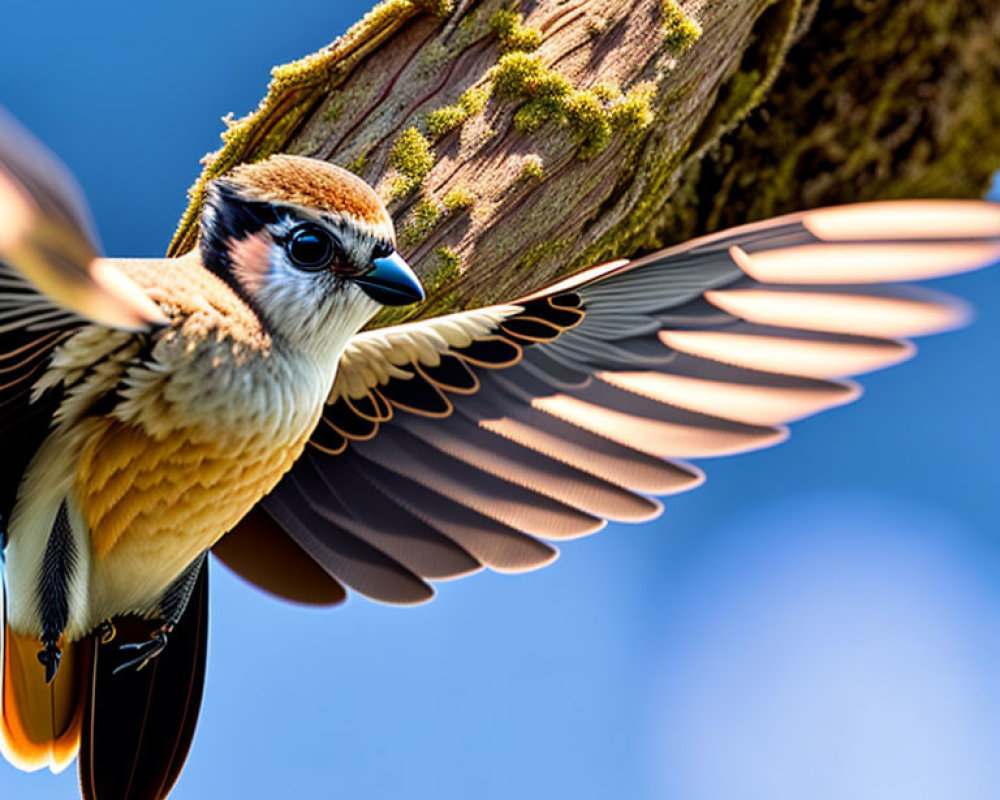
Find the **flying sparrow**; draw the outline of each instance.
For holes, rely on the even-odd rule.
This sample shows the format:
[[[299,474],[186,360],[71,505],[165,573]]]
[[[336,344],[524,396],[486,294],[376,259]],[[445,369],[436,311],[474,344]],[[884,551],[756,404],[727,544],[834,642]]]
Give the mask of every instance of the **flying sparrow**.
[[[100,259],[87,208],[63,166],[12,119],[0,116],[0,510],[5,588],[0,749],[18,768],[62,770],[79,754],[83,796],[97,800],[157,800],[168,795],[187,754],[198,714],[205,665],[208,551],[249,581],[278,597],[321,606],[341,602],[347,587],[378,601],[412,605],[432,598],[431,582],[481,570],[518,572],[546,565],[557,553],[547,542],[595,533],[609,520],[647,521],[663,510],[656,498],[698,486],[703,474],[682,460],[742,452],[782,442],[786,423],[854,399],[859,389],[842,378],[899,362],[913,353],[905,338],[955,327],[966,318],[962,304],[927,290],[883,284],[968,270],[1000,259],[1000,207],[973,201],[900,201],[810,211],[728,230],[634,260],[599,265],[512,302],[361,333],[378,308],[421,301],[421,284],[396,252],[392,221],[376,194],[354,175],[322,161],[282,155],[235,169],[209,186],[197,248],[178,259]]]

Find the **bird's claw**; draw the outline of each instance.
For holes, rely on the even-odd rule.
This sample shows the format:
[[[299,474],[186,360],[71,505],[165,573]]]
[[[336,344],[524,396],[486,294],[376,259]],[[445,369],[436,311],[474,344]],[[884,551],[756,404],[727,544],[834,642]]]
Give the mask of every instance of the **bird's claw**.
[[[160,655],[167,646],[168,638],[173,629],[173,625],[164,625],[153,632],[150,639],[143,642],[121,644],[118,649],[122,652],[135,652],[134,656],[113,669],[112,674],[116,675],[128,669],[140,670],[144,667],[153,659]]]
[[[116,638],[117,632],[116,626],[114,624],[110,619],[101,624],[98,631],[100,643],[106,645],[111,643]]]

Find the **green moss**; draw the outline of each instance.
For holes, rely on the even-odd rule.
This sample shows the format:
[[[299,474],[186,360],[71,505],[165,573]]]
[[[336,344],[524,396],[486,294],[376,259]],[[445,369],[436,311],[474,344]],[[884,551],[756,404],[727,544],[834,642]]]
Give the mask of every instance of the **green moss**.
[[[534,154],[529,154],[523,161],[519,179],[526,181],[540,180],[544,175],[544,164],[541,156]]]
[[[490,19],[489,24],[490,30],[493,32],[502,40],[523,24],[523,15],[512,8],[503,8],[496,11]]]
[[[359,39],[364,34],[384,25],[407,19],[406,12],[420,8],[419,4],[409,0],[386,0],[376,6],[358,23],[349,30],[345,37],[354,34],[356,29]]]
[[[542,80],[549,71],[541,62],[538,56],[518,52],[503,55],[491,72],[495,88],[499,95],[515,96],[527,93],[535,94],[538,82]]]
[[[523,24],[523,15],[512,8],[503,8],[494,13],[490,20],[489,27],[497,36],[500,42],[501,49],[509,51],[531,52],[540,46],[542,40],[541,31]]]
[[[415,204],[411,218],[401,229],[398,237],[401,245],[410,248],[414,247],[426,239],[433,229],[447,217],[471,207],[475,201],[475,195],[465,187],[454,187],[440,200],[430,197],[424,197]]]
[[[434,164],[434,155],[429,141],[414,127],[409,127],[398,137],[390,152],[389,163],[400,175],[392,183],[392,197],[399,197],[418,187]]]
[[[455,0],[414,0],[415,5],[427,12],[437,17],[444,18],[450,15],[454,9],[455,4]]]
[[[748,213],[748,205],[759,207],[771,184],[771,178],[752,181],[753,191],[748,191],[748,175],[762,175],[760,166],[728,165],[727,159],[743,145],[718,145],[720,137],[737,124],[767,91],[783,61],[784,54],[801,20],[801,0],[780,0],[771,4],[753,26],[751,46],[744,52],[731,84],[723,85],[702,127],[672,148],[649,154],[632,182],[642,187],[635,207],[595,242],[573,258],[573,266],[585,266],[639,250],[650,250],[715,229],[801,207],[817,206],[819,195],[800,195],[796,205]],[[767,124],[750,126],[770,142],[781,137],[780,127],[790,119],[801,121],[815,137],[830,131],[816,124],[817,109],[829,107],[824,103],[792,104],[786,100],[766,116]],[[848,59],[843,44],[834,51],[840,55],[834,64],[815,65],[811,56],[793,70],[791,81],[797,87],[821,86],[820,98],[837,94],[814,76],[855,74],[842,66]],[[679,86],[672,93],[657,92],[656,126],[667,125],[674,105],[687,95],[687,87]],[[782,176],[789,174],[780,164],[798,146],[793,136],[773,152],[768,152],[762,160]],[[719,159],[718,179],[727,186],[726,190],[715,189],[703,164]],[[846,13],[865,13],[851,8],[856,0],[830,0],[841,8],[827,16],[839,19]],[[882,42],[883,30],[873,22],[862,51]],[[830,47],[826,42],[810,46],[815,53]],[[805,152],[804,157],[815,171],[815,156]],[[866,91],[843,91],[843,96],[862,96]],[[862,181],[845,182],[855,192]],[[717,217],[716,198],[725,212]],[[805,183],[800,176],[791,182],[798,187]],[[776,180],[785,186],[784,176]],[[880,82],[869,79],[869,86]]]
[[[602,102],[593,91],[574,91],[566,100],[564,109],[568,123],[573,129],[580,146],[578,157],[589,158],[604,150],[610,142],[612,134],[610,115]]]
[[[679,54],[684,52],[702,36],[702,28],[695,20],[688,16],[674,0],[662,0],[662,6],[664,37],[664,45],[670,50]]]
[[[542,39],[540,31],[534,28],[528,27],[522,27],[508,37],[504,43],[506,47],[513,50],[532,51],[536,49],[540,46]]]
[[[411,179],[406,177],[399,176],[393,179],[390,183],[390,198],[394,200],[401,198],[413,191],[419,184]]]
[[[425,123],[429,132],[434,139],[439,138],[449,131],[460,126],[466,120],[468,116],[458,104],[454,104],[433,110],[426,115]]]
[[[484,84],[467,89],[459,98],[458,105],[470,116],[480,113],[484,110],[493,89],[488,82]]]
[[[469,208],[474,205],[476,198],[473,192],[466,187],[462,186],[457,186],[448,191],[443,198],[444,209],[449,215]]]
[[[648,126],[653,120],[652,104],[655,88],[649,83],[639,84],[623,97],[617,87],[602,85],[593,89],[575,89],[567,79],[554,70],[543,65],[539,57],[523,53],[510,53],[503,55],[492,72],[496,94],[525,101],[515,114],[513,122],[516,129],[525,133],[533,132],[549,121],[569,127],[578,144],[577,157],[584,159],[595,156],[606,148],[617,130],[633,133]]]
[[[542,242],[529,249],[527,253],[522,257],[515,267],[516,271],[528,271],[533,269],[542,262],[558,254],[568,246],[569,242],[564,239],[556,239]]]
[[[516,52],[503,55],[493,70],[494,87],[498,94],[528,101],[515,115],[514,126],[522,132],[532,132],[547,121],[564,119],[566,99],[573,94],[573,88],[568,79],[543,65],[539,57]]]
[[[355,174],[361,176],[365,171],[368,165],[369,158],[367,153],[361,152],[347,165],[346,169]]]
[[[342,111],[343,104],[341,99],[338,95],[322,113],[322,118],[324,121],[332,124],[338,119]]]
[[[430,144],[426,138],[414,127],[410,127],[401,134],[394,144],[390,153],[389,164],[405,176],[421,179],[429,172],[433,164],[433,155]]]
[[[560,108],[544,101],[532,101],[522,106],[515,114],[513,121],[515,129],[523,133],[533,132],[539,128],[545,123],[558,117]]]
[[[405,247],[414,247],[426,238],[430,232],[438,223],[447,212],[444,206],[439,200],[424,197],[414,206],[411,221],[403,227],[399,234],[399,243]]]
[[[190,200],[169,247],[168,254],[175,257],[195,246],[201,209],[208,182],[240,163],[263,159],[287,146],[314,102],[342,84],[361,58],[367,54],[367,43],[388,37],[401,28],[421,10],[414,0],[384,0],[333,44],[294,62],[274,68],[267,92],[256,110],[226,128],[221,149],[207,157],[202,172],[188,193]],[[289,106],[289,100],[294,96],[296,101]]]
[[[572,94],[573,88],[569,80],[564,76],[553,70],[544,69],[542,73],[535,77],[526,88],[527,92],[540,102],[559,103]]]
[[[432,198],[424,198],[415,205],[413,215],[420,225],[435,225],[443,215],[445,210],[442,204],[438,201]]]
[[[598,83],[589,89],[602,101],[608,103],[621,99],[621,92],[620,87],[614,84],[606,83]]]
[[[439,247],[434,250],[434,254],[437,264],[434,270],[425,282],[425,288],[428,293],[435,292],[461,275],[461,257],[450,247]]]
[[[471,117],[482,112],[490,96],[492,88],[488,82],[479,86],[474,86],[465,91],[454,104],[431,111],[425,116],[425,122],[432,137],[438,138],[453,129],[458,127]]]
[[[643,82],[630,89],[628,93],[611,106],[610,113],[612,126],[628,133],[636,133],[645,129],[653,122],[654,116],[652,108],[652,101],[655,95],[656,87],[652,82]]]

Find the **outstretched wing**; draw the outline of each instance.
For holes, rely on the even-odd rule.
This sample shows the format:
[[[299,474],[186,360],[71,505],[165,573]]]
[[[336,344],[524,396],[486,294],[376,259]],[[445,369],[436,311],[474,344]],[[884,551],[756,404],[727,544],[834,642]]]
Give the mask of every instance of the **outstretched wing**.
[[[732,229],[633,261],[601,265],[513,303],[360,334],[344,356],[325,412],[302,459],[253,513],[253,539],[241,524],[225,540],[223,560],[242,570],[233,556],[253,547],[259,565],[271,546],[295,557],[245,576],[277,595],[322,603],[320,589],[295,593],[295,569],[312,562],[310,578],[338,600],[342,583],[376,600],[397,603],[423,602],[434,594],[428,582],[472,573],[485,566],[499,571],[530,570],[552,561],[557,551],[545,542],[591,534],[610,520],[640,521],[657,516],[662,507],[656,498],[700,485],[703,473],[685,461],[770,447],[788,436],[784,424],[856,398],[857,385],[840,379],[904,361],[915,351],[906,338],[956,327],[967,317],[960,302],[926,289],[895,285],[896,281],[929,278],[979,267],[1000,258],[1000,206],[976,202],[913,201],[869,204],[808,212]]]
[[[23,304],[15,306],[34,321],[38,314],[49,320],[57,310],[70,309],[91,320],[108,326],[129,329],[144,329],[148,324],[165,321],[155,304],[131,281],[106,260],[99,258],[95,231],[81,192],[66,168],[11,116],[0,108],[0,261],[5,262],[4,284],[13,274],[41,292],[25,313]],[[12,307],[9,301],[1,307],[5,318]]]
[[[10,116],[0,108],[0,439],[6,456],[0,461],[0,529],[9,513],[22,472],[48,427],[57,399],[54,394],[31,401],[31,387],[44,370],[56,346],[75,331],[90,322],[139,330],[163,319],[157,308],[135,285],[108,262],[96,257],[97,245],[89,214],[77,186],[63,165]]]

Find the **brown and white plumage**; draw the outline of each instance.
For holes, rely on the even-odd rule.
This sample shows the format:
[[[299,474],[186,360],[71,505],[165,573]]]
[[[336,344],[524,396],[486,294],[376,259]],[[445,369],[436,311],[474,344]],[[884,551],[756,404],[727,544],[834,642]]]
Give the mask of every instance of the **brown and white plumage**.
[[[4,705],[0,739],[9,760],[27,769],[64,767],[75,753],[82,720],[102,719],[93,699],[126,680],[101,669],[100,647],[88,641],[101,623],[127,614],[164,622],[160,637],[192,631],[190,653],[203,652],[204,620],[179,625],[167,608],[183,614],[201,556],[278,482],[298,457],[318,419],[345,343],[383,303],[419,299],[419,284],[393,251],[392,223],[374,193],[358,179],[332,166],[286,156],[240,169],[215,185],[198,252],[179,259],[136,261],[97,259],[92,249],[78,248],[73,264],[60,251],[30,246],[46,228],[58,228],[54,241],[86,241],[83,211],[75,214],[71,187],[54,184],[31,148],[4,151],[4,206],[18,210],[18,228],[5,237],[0,305],[11,308],[1,339],[11,379],[0,387],[0,425],[20,456],[3,466],[5,633]],[[143,319],[113,291],[123,287],[152,311]],[[103,771],[102,742],[90,741],[86,764]],[[183,671],[157,679],[169,696],[186,679]],[[175,732],[184,753],[193,728],[185,715]],[[67,269],[62,293],[42,291]],[[106,786],[105,775],[87,774],[85,785]],[[119,730],[120,745],[134,732]],[[153,763],[166,776],[174,767]],[[164,723],[139,717],[142,726]]]
[[[76,206],[26,168],[11,167],[0,188],[19,225],[0,237],[0,367],[11,379],[0,388],[0,433],[26,455],[0,467],[0,509],[6,529],[7,640],[2,727],[7,757],[25,768],[66,766],[82,737],[81,773],[86,798],[162,798],[170,791],[193,733],[204,666],[207,597],[204,572],[191,572],[191,602],[165,650],[145,670],[114,675],[117,643],[98,643],[92,631],[115,618],[123,638],[139,623],[122,616],[163,617],[168,597],[205,548],[266,591],[300,602],[329,605],[344,600],[346,586],[380,601],[407,604],[430,600],[433,583],[488,568],[503,572],[530,570],[553,561],[556,541],[594,533],[608,520],[643,521],[661,513],[662,497],[699,486],[704,474],[686,461],[743,452],[783,442],[788,422],[855,399],[859,390],[847,377],[899,362],[914,353],[906,338],[961,325],[966,309],[951,298],[894,282],[960,272],[1000,259],[1000,208],[977,202],[895,202],[813,211],[734,229],[630,261],[593,267],[528,297],[505,304],[358,334],[379,303],[405,301],[379,271],[392,268],[390,219],[369,189],[351,175],[305,159],[279,157],[235,170],[210,188],[200,249],[175,261],[99,261],[111,281],[93,281],[93,261],[76,261],[86,291],[42,290],[58,271],[22,256],[25,233],[58,219],[83,240],[85,214],[48,211]],[[66,593],[59,643],[67,653],[51,685],[34,657],[56,611],[39,602],[39,575]],[[297,232],[318,227],[335,235],[342,253],[319,271],[295,265],[288,250]],[[137,291],[155,307],[145,318],[128,301]],[[0,149],[0,161],[18,161],[19,153]]]
[[[8,551],[11,625],[18,630],[31,630],[33,607],[16,599],[31,592],[21,577],[33,574],[61,501],[69,495],[79,558],[87,561],[89,579],[74,587],[66,633],[74,640],[117,612],[148,613],[173,579],[270,489],[294,462],[311,432],[346,340],[379,306],[352,287],[334,293],[303,278],[298,286],[277,285],[266,273],[271,244],[257,261],[239,267],[261,271],[245,288],[238,268],[234,288],[205,268],[197,254],[170,262],[115,262],[115,268],[147,290],[171,324],[142,336],[90,325],[77,330],[56,348],[49,369],[32,387],[36,396],[59,390],[65,396],[53,414],[55,424],[22,478],[22,496],[11,510]],[[301,293],[290,331],[267,320],[269,292]],[[233,251],[269,235],[264,228],[232,244]],[[291,311],[297,302],[284,300]],[[109,406],[94,414],[95,405]]]

